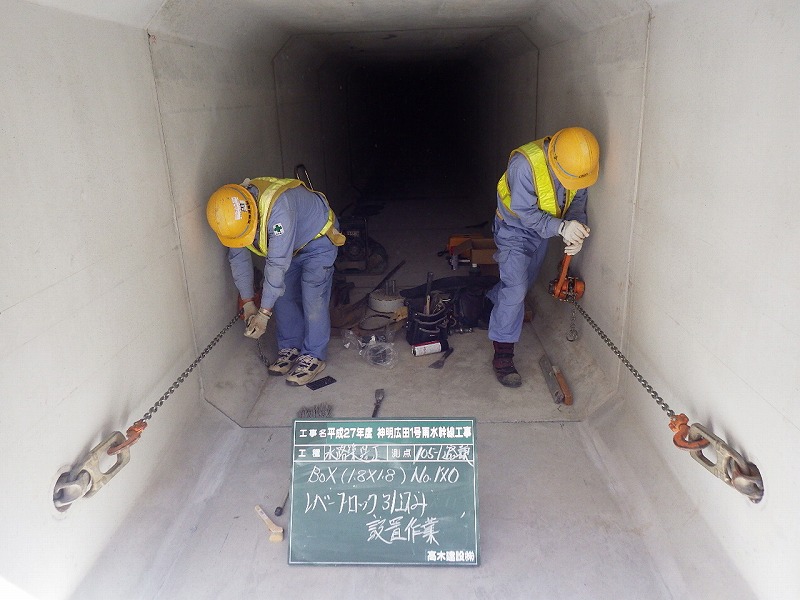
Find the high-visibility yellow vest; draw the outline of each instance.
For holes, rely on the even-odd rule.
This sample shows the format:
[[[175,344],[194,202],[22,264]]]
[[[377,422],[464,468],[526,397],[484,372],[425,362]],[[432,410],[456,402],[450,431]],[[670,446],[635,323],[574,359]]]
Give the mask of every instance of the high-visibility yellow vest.
[[[253,178],[250,183],[259,189],[259,197],[257,203],[259,218],[259,230],[257,239],[247,248],[259,256],[266,256],[268,249],[268,225],[270,214],[275,202],[285,191],[301,185],[319,197],[328,209],[328,217],[326,223],[316,236],[294,251],[294,256],[308,243],[325,235],[329,237],[334,245],[341,246],[344,242],[344,237],[333,227],[335,216],[324,194],[310,189],[301,180],[293,179],[285,179],[270,177]]]
[[[533,178],[534,190],[538,199],[538,207],[543,211],[555,217],[561,218],[568,208],[576,194],[576,190],[566,190],[566,201],[563,209],[559,208],[556,195],[555,186],[549,171],[544,150],[544,143],[551,138],[547,137],[526,144],[512,151],[509,157],[509,163],[514,154],[519,153],[525,156],[531,168]],[[511,208],[511,194],[508,184],[506,171],[499,181],[497,187],[497,193],[502,203],[511,214],[518,216]],[[502,215],[498,208],[497,214],[502,220]]]

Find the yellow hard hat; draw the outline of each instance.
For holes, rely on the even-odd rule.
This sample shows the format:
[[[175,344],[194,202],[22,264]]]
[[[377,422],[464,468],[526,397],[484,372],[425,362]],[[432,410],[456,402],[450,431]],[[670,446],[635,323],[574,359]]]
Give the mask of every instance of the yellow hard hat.
[[[223,245],[233,248],[245,247],[252,243],[255,237],[257,222],[257,211],[255,199],[247,189],[237,184],[226,184],[214,192],[208,201],[206,213],[208,222]]]
[[[548,161],[556,176],[565,188],[569,190],[576,190],[586,188],[594,184],[598,178],[599,170],[599,145],[594,135],[589,131],[581,127],[569,127],[560,130],[551,137],[548,149]]]

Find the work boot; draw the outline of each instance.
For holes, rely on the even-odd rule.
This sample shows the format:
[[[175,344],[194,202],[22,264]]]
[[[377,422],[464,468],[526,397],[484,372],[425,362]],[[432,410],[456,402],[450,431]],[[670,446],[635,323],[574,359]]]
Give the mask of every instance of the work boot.
[[[496,376],[498,380],[503,386],[515,388],[521,386],[522,380],[513,363],[514,349],[514,344],[494,341],[493,343],[495,352],[492,364]]]
[[[276,360],[267,367],[268,373],[275,376],[284,375],[290,371],[300,356],[300,351],[296,348],[284,348],[279,351]]]
[[[326,363],[323,361],[311,355],[302,355],[297,361],[293,369],[286,377],[286,384],[294,386],[299,386],[304,385],[310,382],[321,372],[325,369]]]

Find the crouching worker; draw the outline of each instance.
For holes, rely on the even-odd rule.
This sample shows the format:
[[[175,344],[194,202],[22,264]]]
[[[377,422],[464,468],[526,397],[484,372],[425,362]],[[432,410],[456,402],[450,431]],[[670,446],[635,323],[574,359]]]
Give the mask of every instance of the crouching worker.
[[[599,170],[599,145],[593,134],[584,128],[568,127],[548,137],[525,144],[511,153],[507,169],[497,185],[497,207],[494,225],[494,239],[498,249],[496,256],[500,273],[500,282],[486,294],[493,303],[487,335],[494,345],[493,369],[498,380],[503,386],[520,387],[522,380],[513,363],[514,347],[520,336],[524,317],[524,303],[528,289],[536,280],[546,252],[548,239],[560,235],[566,244],[564,252],[569,255],[577,254],[589,232],[586,212],[587,188],[597,181]]]
[[[324,370],[330,333],[329,304],[337,247],[344,243],[344,236],[338,232],[336,218],[323,194],[310,190],[300,180],[263,177],[236,184],[225,184],[212,194],[207,205],[207,218],[210,225],[228,251],[228,257],[234,281],[244,304],[245,336],[256,339],[263,335],[271,317],[275,314],[278,357],[268,368],[269,375],[285,376],[287,384],[297,386],[307,384]],[[252,252],[265,258],[263,282],[254,282]],[[260,306],[255,305],[255,283],[262,284]]]

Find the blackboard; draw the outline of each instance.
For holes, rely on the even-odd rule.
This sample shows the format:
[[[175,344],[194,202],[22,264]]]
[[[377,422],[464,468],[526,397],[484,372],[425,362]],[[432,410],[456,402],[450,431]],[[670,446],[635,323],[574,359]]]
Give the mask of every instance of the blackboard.
[[[464,418],[436,419],[372,419],[360,421],[344,419],[296,419],[293,428],[293,455],[289,534],[289,564],[475,566],[479,564],[479,535],[475,420]]]

